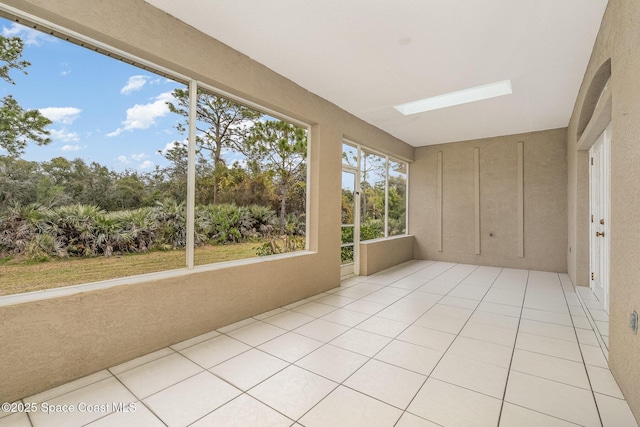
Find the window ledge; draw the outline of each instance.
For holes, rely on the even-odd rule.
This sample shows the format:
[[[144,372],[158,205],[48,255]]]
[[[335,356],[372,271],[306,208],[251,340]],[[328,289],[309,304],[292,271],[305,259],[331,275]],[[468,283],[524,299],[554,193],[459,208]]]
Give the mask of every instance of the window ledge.
[[[402,234],[404,235],[399,235],[374,239],[362,241],[360,241],[360,244],[363,245],[373,244],[386,241],[399,239],[408,238],[413,238],[414,236],[410,234]]]
[[[35,291],[24,293],[0,296],[0,307],[8,306],[73,295],[81,293],[107,289],[114,287],[155,281],[165,279],[189,276],[189,275],[212,271],[222,270],[228,268],[236,267],[293,258],[315,254],[317,253],[306,250],[287,253],[223,262],[198,266],[191,269],[184,268],[113,279],[64,287]]]

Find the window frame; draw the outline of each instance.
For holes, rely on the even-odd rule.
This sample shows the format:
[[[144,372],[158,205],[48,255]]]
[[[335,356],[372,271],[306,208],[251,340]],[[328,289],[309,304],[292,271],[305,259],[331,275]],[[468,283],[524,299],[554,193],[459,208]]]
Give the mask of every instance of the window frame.
[[[94,39],[90,37],[33,15],[12,6],[0,3],[0,17],[53,36],[64,42],[72,43],[150,72],[186,85],[190,94],[188,137],[188,163],[186,221],[187,240],[185,248],[185,267],[130,276],[113,278],[97,282],[91,282],[37,291],[0,296],[0,306],[50,298],[98,289],[103,289],[123,284],[142,283],[150,281],[187,275],[194,273],[244,265],[251,263],[267,262],[315,253],[309,248],[316,247],[315,242],[318,236],[310,231],[312,204],[311,196],[313,163],[311,159],[313,139],[312,127],[311,123],[300,120],[199,80]],[[305,215],[305,249],[295,252],[253,257],[236,260],[194,266],[195,246],[195,157],[196,96],[198,88],[200,88],[267,115],[305,129],[307,133]]]

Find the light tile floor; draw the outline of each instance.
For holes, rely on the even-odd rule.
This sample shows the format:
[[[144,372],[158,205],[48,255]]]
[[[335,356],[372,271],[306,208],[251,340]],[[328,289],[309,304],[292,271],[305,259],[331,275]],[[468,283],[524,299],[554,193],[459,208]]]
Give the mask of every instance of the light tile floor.
[[[340,287],[211,332],[26,399],[22,403],[75,406],[75,412],[16,414],[0,413],[0,426],[272,426],[386,426],[409,427],[432,426],[637,426],[633,416],[607,366],[608,316],[588,289],[575,290],[567,275],[415,260],[372,276],[347,279]],[[137,410],[113,412],[113,401]],[[79,404],[99,405],[81,409]]]

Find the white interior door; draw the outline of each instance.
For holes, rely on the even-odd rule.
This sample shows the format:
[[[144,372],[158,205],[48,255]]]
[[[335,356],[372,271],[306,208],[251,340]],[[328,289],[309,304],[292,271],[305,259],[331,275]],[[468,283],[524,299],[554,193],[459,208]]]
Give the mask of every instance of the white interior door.
[[[607,312],[609,311],[609,253],[610,227],[609,212],[610,190],[609,186],[610,168],[609,154],[611,137],[611,127],[610,124],[590,149],[590,255],[591,287]]]

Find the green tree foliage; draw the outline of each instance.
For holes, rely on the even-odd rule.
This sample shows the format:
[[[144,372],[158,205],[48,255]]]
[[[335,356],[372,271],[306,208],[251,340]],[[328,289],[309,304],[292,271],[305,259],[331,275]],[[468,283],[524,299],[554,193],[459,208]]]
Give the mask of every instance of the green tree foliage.
[[[218,203],[218,182],[220,175],[224,173],[225,168],[223,153],[225,149],[239,149],[247,135],[249,126],[260,117],[261,113],[224,98],[198,90],[196,112],[197,124],[196,151],[204,157],[204,152],[209,152],[213,168],[212,185],[213,203]],[[168,103],[170,111],[184,117],[185,121],[178,125],[178,130],[184,133],[188,127],[189,91],[185,89],[175,89],[173,93],[176,103]]]
[[[284,234],[287,208],[287,195],[297,185],[304,185],[307,179],[301,176],[306,167],[307,144],[306,130],[283,121],[266,121],[255,123],[251,129],[251,133],[246,142],[245,152],[249,158],[259,162],[263,168],[272,172],[278,187],[278,193],[280,204],[280,234]]]
[[[24,110],[10,94],[0,100],[0,147],[7,151],[10,156],[19,157],[23,152],[28,142],[34,142],[39,145],[45,145],[51,142],[48,132],[45,128],[52,123],[37,110]],[[0,78],[10,84],[15,84],[9,73],[13,69],[21,71],[26,74],[26,69],[31,63],[21,59],[24,46],[23,41],[18,37],[8,38],[0,35],[0,74]]]

